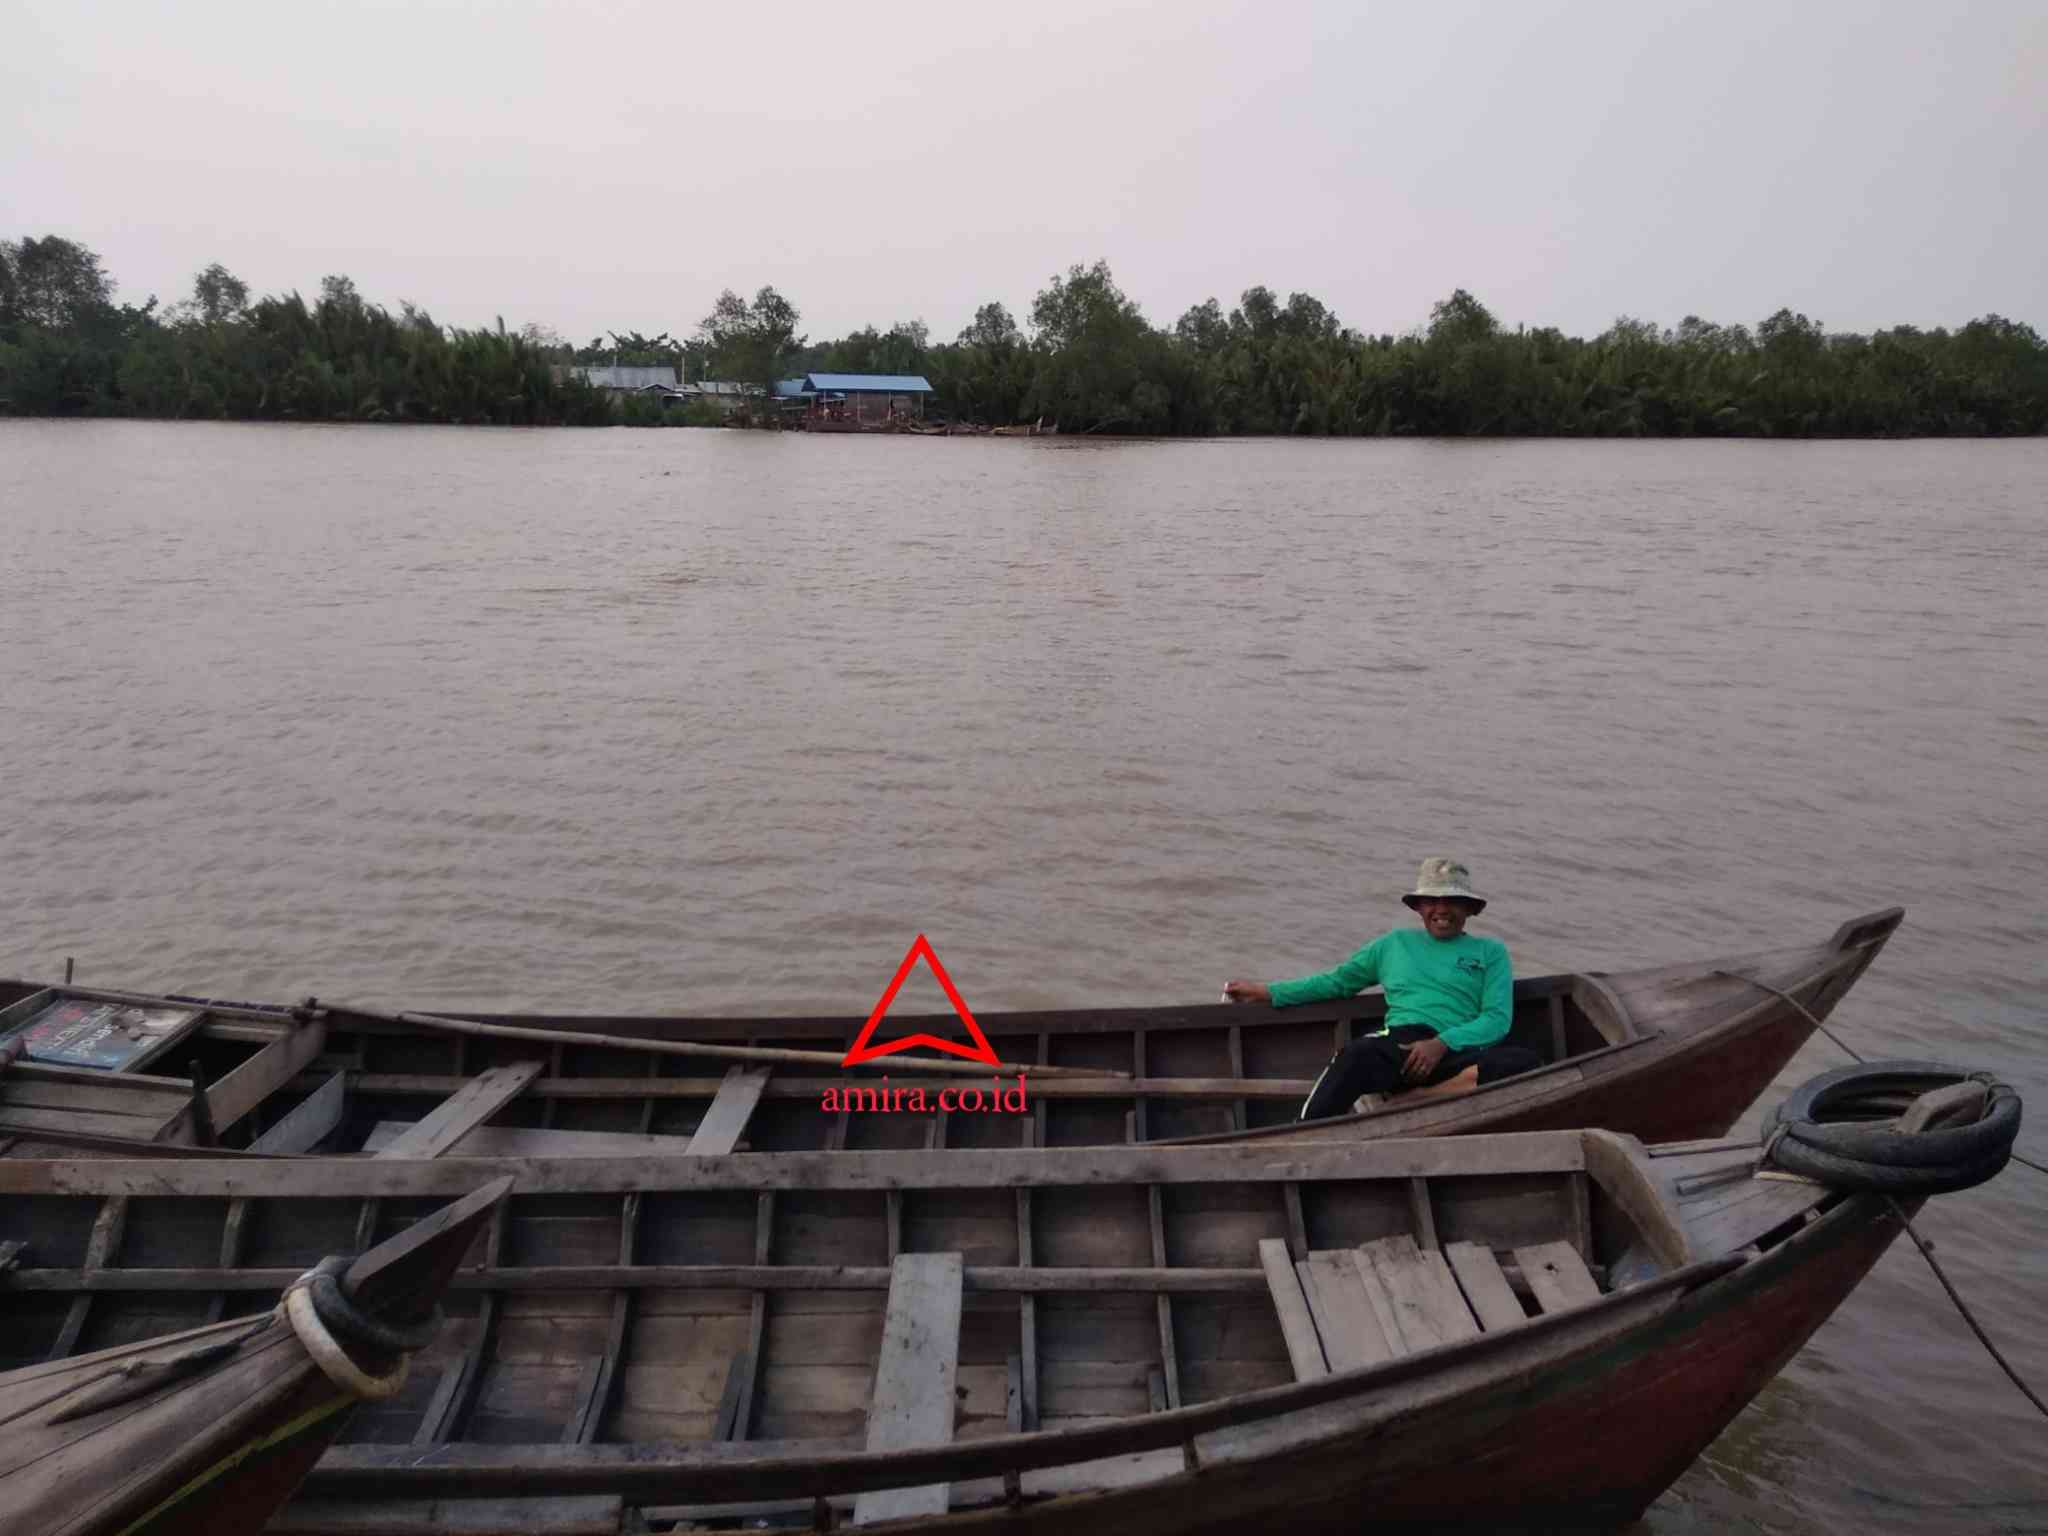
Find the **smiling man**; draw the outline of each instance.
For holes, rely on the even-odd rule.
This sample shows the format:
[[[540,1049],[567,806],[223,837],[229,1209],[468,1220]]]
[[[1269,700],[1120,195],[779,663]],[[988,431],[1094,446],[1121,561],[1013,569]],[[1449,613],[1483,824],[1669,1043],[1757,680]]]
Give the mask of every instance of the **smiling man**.
[[[1507,948],[1499,940],[1466,933],[1466,923],[1487,905],[1472,888],[1468,867],[1450,858],[1434,857],[1421,862],[1415,887],[1401,899],[1421,919],[1421,927],[1392,930],[1376,938],[1331,971],[1269,984],[1238,980],[1225,983],[1224,996],[1235,1002],[1267,1002],[1281,1007],[1347,997],[1378,983],[1388,997],[1385,1028],[1346,1047],[1333,1058],[1313,1087],[1299,1118],[1308,1120],[1347,1113],[1357,1096],[1447,1082],[1468,1073],[1473,1087],[1541,1064],[1535,1052],[1503,1044],[1513,1018],[1511,966]]]

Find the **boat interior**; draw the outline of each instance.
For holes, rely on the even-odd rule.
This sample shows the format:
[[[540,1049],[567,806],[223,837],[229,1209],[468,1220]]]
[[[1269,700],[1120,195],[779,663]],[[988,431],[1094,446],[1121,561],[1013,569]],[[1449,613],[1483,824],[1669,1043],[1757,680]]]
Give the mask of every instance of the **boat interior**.
[[[596,1446],[648,1441],[752,1447],[762,1457],[838,1455],[1135,1420],[1258,1390],[1397,1363],[1418,1353],[1519,1330],[1705,1256],[1681,1214],[1678,1188],[1633,1141],[1598,1131],[1302,1146],[1281,1160],[1256,1145],[995,1152],[940,1159],[889,1153],[675,1159],[444,1160],[79,1157],[66,1165],[0,1161],[0,1288],[11,1292],[0,1368],[133,1344],[265,1310],[291,1278],[327,1254],[358,1252],[502,1172],[519,1180],[457,1274],[445,1326],[396,1399],[361,1406],[337,1456],[441,1445]],[[1167,1476],[1184,1466],[1182,1438],[1164,1434],[1132,1451],[1028,1469],[1010,1490],[1000,1478],[848,1493],[836,1503],[862,1521]],[[699,1500],[644,1509],[649,1523],[742,1521],[775,1512],[744,1501]],[[1753,1146],[1733,1158],[1691,1148],[1706,1193],[1729,1191],[1750,1169]],[[390,1498],[407,1497],[402,1458],[392,1460]]]
[[[1290,1125],[1316,1076],[1339,1048],[1382,1026],[1386,1000],[1378,993],[1286,1010],[1219,1005],[983,1015],[980,1022],[999,1059],[1031,1075],[1029,1141],[1012,1114],[938,1110],[935,1082],[907,1064],[864,1077],[896,1088],[924,1084],[929,1107],[874,1114],[825,1097],[850,1081],[835,1065],[864,1022],[856,1019],[658,1019],[630,1016],[465,1015],[483,1027],[544,1028],[553,1038],[533,1041],[452,1033],[337,1006],[299,1009],[148,996],[0,981],[0,1039],[61,1005],[130,1005],[144,1021],[126,1051],[81,1052],[77,1063],[27,1058],[0,1075],[0,1138],[39,1131],[284,1152],[372,1150],[490,1072],[524,1074],[463,1148],[470,1153],[865,1150],[1075,1146],[1227,1135]],[[1771,987],[1799,986],[1822,1015],[1854,981],[1899,920],[1897,909],[1845,924],[1828,943],[1713,963],[1611,973],[1570,973],[1517,980],[1510,1042],[1533,1051],[1545,1065],[1512,1081],[1578,1068],[1665,1035],[1703,1029],[1775,1005]],[[821,1053],[825,1064],[757,1069],[631,1048],[634,1038]],[[957,1019],[890,1016],[894,1032],[957,1035]]]

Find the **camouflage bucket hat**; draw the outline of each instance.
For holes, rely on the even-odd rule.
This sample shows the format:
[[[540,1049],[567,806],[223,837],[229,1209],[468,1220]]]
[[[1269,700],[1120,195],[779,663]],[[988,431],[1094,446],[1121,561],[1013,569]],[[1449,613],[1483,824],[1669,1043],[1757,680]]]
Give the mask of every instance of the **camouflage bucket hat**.
[[[1470,872],[1466,865],[1447,857],[1432,857],[1421,860],[1414,889],[1402,897],[1403,903],[1413,909],[1420,898],[1428,897],[1461,899],[1470,903],[1475,913],[1484,909],[1487,902],[1472,889]]]

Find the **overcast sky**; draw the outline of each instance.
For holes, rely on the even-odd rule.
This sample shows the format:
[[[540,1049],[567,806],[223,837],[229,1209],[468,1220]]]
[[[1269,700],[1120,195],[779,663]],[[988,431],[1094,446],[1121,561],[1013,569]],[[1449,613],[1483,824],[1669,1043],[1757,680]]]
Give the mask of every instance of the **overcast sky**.
[[[2048,0],[1545,3],[968,3],[498,0],[323,4],[302,0],[0,0],[0,238],[60,233],[98,250],[125,301],[186,296],[195,271],[217,259],[260,292],[315,291],[324,273],[348,273],[375,302],[415,301],[446,324],[543,323],[580,342],[605,329],[691,332],[720,291],[772,284],[797,305],[813,340],[917,317],[946,340],[991,298],[1022,319],[1052,273],[1102,257],[1158,325],[1211,295],[1229,307],[1250,284],[1310,292],[1365,332],[1410,330],[1454,287],[1468,287],[1504,321],[1594,335],[1622,313],[1671,325],[1687,314],[1750,324],[1786,304],[1838,330],[1957,324],[1992,311],[2048,329]]]

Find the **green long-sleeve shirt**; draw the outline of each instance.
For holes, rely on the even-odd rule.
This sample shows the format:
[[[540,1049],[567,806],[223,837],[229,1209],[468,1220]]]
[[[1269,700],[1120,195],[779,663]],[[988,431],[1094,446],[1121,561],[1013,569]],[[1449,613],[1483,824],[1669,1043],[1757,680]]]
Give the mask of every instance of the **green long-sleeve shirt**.
[[[1506,1036],[1512,1021],[1512,982],[1509,952],[1500,940],[1465,933],[1451,939],[1436,939],[1420,928],[1391,930],[1370,942],[1333,970],[1269,984],[1274,1006],[1289,1006],[1350,996],[1378,983],[1388,997],[1387,1026],[1427,1025],[1453,1050],[1493,1045]]]

